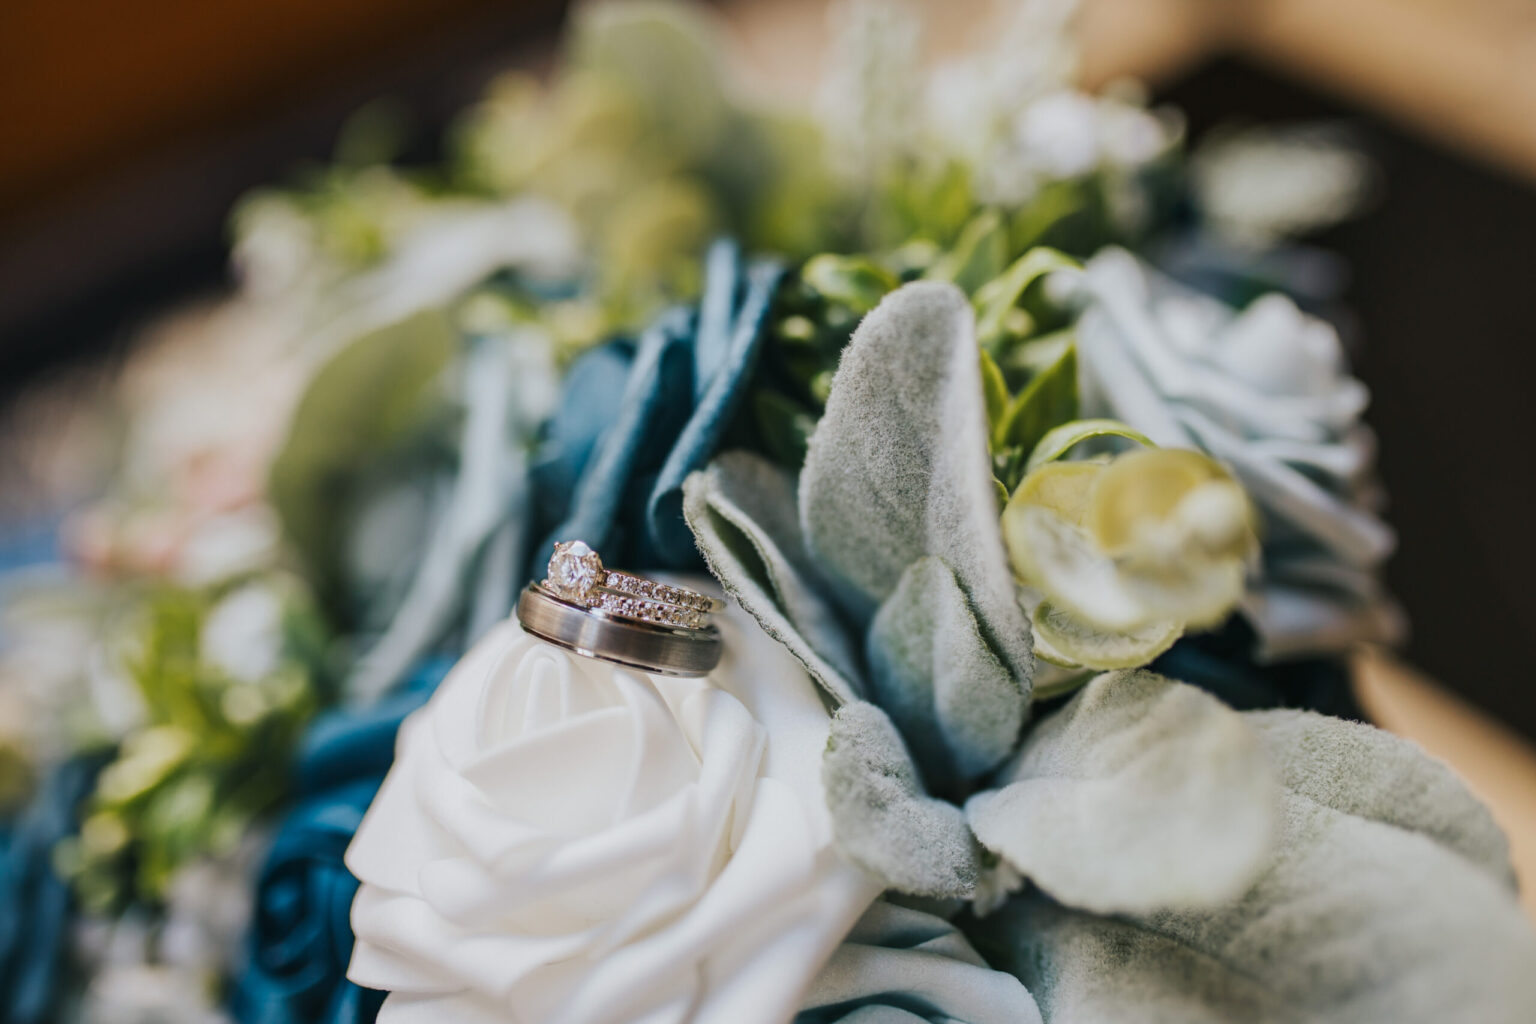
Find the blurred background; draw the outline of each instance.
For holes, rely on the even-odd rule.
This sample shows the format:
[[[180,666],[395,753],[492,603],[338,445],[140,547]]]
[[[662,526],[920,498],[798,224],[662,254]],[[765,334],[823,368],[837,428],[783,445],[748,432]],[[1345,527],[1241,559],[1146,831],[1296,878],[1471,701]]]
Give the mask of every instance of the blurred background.
[[[1343,258],[1357,368],[1375,395],[1369,418],[1382,438],[1381,468],[1401,546],[1387,573],[1413,622],[1407,657],[1440,682],[1529,737],[1536,737],[1536,700],[1528,651],[1536,626],[1536,534],[1527,526],[1536,492],[1531,440],[1536,437],[1536,281],[1536,4],[1515,0],[1085,0],[1084,71],[1091,85],[1134,75],[1187,113],[1192,136],[1228,125],[1328,120],[1350,131],[1379,167],[1376,194],[1365,213],[1316,241]],[[330,158],[347,117],[382,98],[403,128],[399,160],[426,164],[441,153],[445,128],[494,73],[513,64],[540,66],[567,6],[541,0],[222,0],[217,5],[179,0],[9,0],[0,9],[0,406],[8,459],[20,433],[48,422],[16,411],[50,382],[116,365],[151,317],[229,287],[227,222],[232,203],[251,187],[286,180]],[[810,88],[825,41],[823,0],[742,0],[722,5],[754,75],[788,93]],[[948,0],[928,47],[939,51],[959,40],[970,0]],[[1,512],[25,509],[27,474],[9,472]]]

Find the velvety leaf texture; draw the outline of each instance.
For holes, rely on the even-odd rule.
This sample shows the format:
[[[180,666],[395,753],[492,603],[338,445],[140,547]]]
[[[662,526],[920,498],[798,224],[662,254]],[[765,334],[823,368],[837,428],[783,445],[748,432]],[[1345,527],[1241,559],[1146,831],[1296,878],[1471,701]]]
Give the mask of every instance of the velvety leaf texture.
[[[1203,691],[1144,671],[1108,673],[1097,678],[1031,733],[1014,762],[1001,774],[1001,788],[973,796],[965,809],[979,840],[1053,897],[1074,907],[1106,913],[1218,906],[1246,890],[1267,862],[1278,821],[1278,790],[1262,745],[1240,716]]]
[[[987,442],[988,428],[972,311],[963,293],[952,285],[919,281],[893,292],[859,325],[837,371],[822,422],[812,437],[801,481],[800,514],[810,549],[843,586],[849,601],[869,616],[895,590],[907,566],[925,555],[937,555],[950,567],[976,613],[981,633],[1013,675],[1027,685],[1032,669],[1031,631],[1017,601],[1002,542]]]
[[[684,514],[710,570],[769,634],[788,648],[837,702],[860,699],[858,660],[834,608],[820,595],[823,585],[806,559],[796,511],[794,477],[766,460],[745,452],[728,452],[715,459],[707,469],[690,475],[684,486]]]
[[[1215,911],[1135,913],[1106,919],[1063,906],[1036,889],[980,923],[974,934],[992,963],[1020,974],[1048,1021],[1129,1020],[1186,1024],[1223,1021],[1403,1024],[1455,1021],[1504,1024],[1529,1021],[1536,1006],[1536,934],[1514,898],[1500,842],[1485,813],[1444,768],[1428,760],[1411,744],[1363,726],[1303,712],[1276,711],[1245,714],[1284,783],[1279,841],[1261,877],[1242,897]]]
[[[823,765],[823,781],[839,850],[849,859],[898,890],[915,895],[944,898],[967,898],[974,890],[980,867],[980,852],[958,806],[925,795],[917,771],[897,729],[881,709],[870,703],[858,702],[845,705],[834,715]]]
[[[924,557],[907,568],[896,589],[876,614],[866,639],[872,697],[897,724],[917,760],[930,789],[944,791],[960,780],[971,779],[993,768],[1013,751],[1028,707],[1024,693],[983,640],[970,605],[949,568],[937,557]]]

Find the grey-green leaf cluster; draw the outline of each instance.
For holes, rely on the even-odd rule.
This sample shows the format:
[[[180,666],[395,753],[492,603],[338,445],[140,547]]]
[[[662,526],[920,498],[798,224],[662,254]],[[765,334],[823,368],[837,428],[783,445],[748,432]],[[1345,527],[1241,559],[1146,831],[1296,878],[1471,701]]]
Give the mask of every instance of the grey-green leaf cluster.
[[[1240,715],[1280,782],[1279,831],[1252,884],[1235,897],[1205,909],[1127,910],[1105,917],[1055,900],[1043,887],[1032,890],[971,930],[991,962],[1018,974],[1049,1020],[1133,1020],[1153,1022],[1285,1022],[1528,1021],[1536,1003],[1536,937],[1514,898],[1504,841],[1487,813],[1448,771],[1408,743],[1369,727],[1302,712],[1281,710]]]
[[[735,598],[804,662],[839,706],[824,770],[839,844],[846,856],[896,887],[930,896],[965,897],[975,888],[980,852],[959,808],[960,798],[1013,752],[1026,716],[1033,666],[1029,624],[1018,602],[1002,544],[972,310],[964,294],[952,285],[923,281],[894,291],[859,325],[840,366],[798,482],[745,452],[725,455],[687,481],[684,511],[706,560]]]
[[[733,597],[800,658],[823,686],[834,713],[822,773],[840,853],[931,910],[964,906],[955,901],[1018,888],[995,914],[982,905],[953,919],[991,963],[1023,981],[1029,1002],[1014,999],[939,921],[928,932],[883,903],[861,927],[906,936],[878,942],[856,931],[815,989],[804,1020],[874,1022],[1030,1020],[1279,1021],[1525,1020],[1536,1003],[1536,935],[1516,904],[1503,838],[1485,811],[1446,770],[1406,743],[1366,726],[1294,711],[1240,714],[1199,689],[1144,671],[1114,671],[1096,678],[1063,705],[1031,717],[1033,655],[1030,628],[1005,562],[990,449],[998,399],[966,296],[951,285],[926,280],[891,291],[862,321],[841,360],[799,479],[752,454],[730,452],[687,480],[684,512],[706,559]],[[942,967],[911,952],[927,941],[961,953]],[[856,993],[847,965],[871,965],[876,980]],[[965,992],[991,992],[979,1009]],[[911,975],[880,973],[907,962]]]

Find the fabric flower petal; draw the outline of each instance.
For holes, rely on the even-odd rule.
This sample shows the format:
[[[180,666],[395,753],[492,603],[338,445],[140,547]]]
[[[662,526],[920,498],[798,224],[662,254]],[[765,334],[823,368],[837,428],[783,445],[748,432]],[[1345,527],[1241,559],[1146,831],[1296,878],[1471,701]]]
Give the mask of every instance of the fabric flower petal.
[[[815,980],[794,1024],[859,1024],[864,1021],[903,1020],[960,1024],[1039,1024],[1041,1017],[1033,999],[1014,975],[991,969],[955,926],[935,915],[881,900],[867,911]]]

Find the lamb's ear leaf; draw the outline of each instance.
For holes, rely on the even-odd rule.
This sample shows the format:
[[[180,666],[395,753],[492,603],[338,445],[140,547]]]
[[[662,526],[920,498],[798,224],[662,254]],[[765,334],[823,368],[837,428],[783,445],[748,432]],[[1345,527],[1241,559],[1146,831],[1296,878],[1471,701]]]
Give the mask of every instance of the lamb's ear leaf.
[[[758,456],[737,450],[717,457],[706,469],[689,475],[684,484],[683,513],[709,568],[724,587],[773,637],[786,646],[838,703],[858,699],[861,693],[856,644],[842,625],[837,611],[823,597],[813,569],[808,563],[797,517],[793,475]]]
[[[898,726],[930,785],[939,790],[990,771],[1013,752],[1027,711],[1025,693],[981,637],[975,616],[954,575],[940,559],[929,555],[913,563],[875,617],[866,639],[870,694]]]
[[[966,898],[973,894],[980,869],[980,851],[959,807],[928,795],[895,724],[874,704],[855,702],[840,707],[832,719],[822,772],[836,845],[845,857],[898,891],[919,896],[939,898]]]
[[[1106,673],[1090,683],[1063,708],[1037,725],[1001,778],[1001,788],[972,796],[965,809],[979,841],[1056,899],[1073,906],[1106,914],[1219,906],[1244,892],[1268,861],[1278,827],[1279,795],[1273,771],[1255,734],[1236,713],[1205,692],[1146,671]]]
[[[1243,715],[1274,763],[1282,785],[1282,826],[1275,852],[1261,877],[1241,898],[1211,910],[1098,916],[1062,905],[1036,889],[978,924],[972,935],[992,963],[1019,974],[1049,1019],[1203,1022],[1242,1020],[1266,1024],[1304,1020],[1335,1024],[1408,1024],[1460,1020],[1508,1024],[1527,1021],[1536,1002],[1536,932],[1515,899],[1503,839],[1487,813],[1445,767],[1428,759],[1412,744],[1362,725],[1299,711],[1268,711]]]
[[[1033,665],[1029,625],[1017,601],[998,522],[996,490],[988,446],[988,422],[972,311],[963,292],[949,284],[915,281],[890,294],[861,322],[844,354],[831,388],[823,419],[811,439],[801,479],[800,515],[810,549],[839,585],[846,602],[866,619],[892,594],[906,568],[924,555],[937,555],[950,567],[974,610],[984,638],[1026,690]]]

